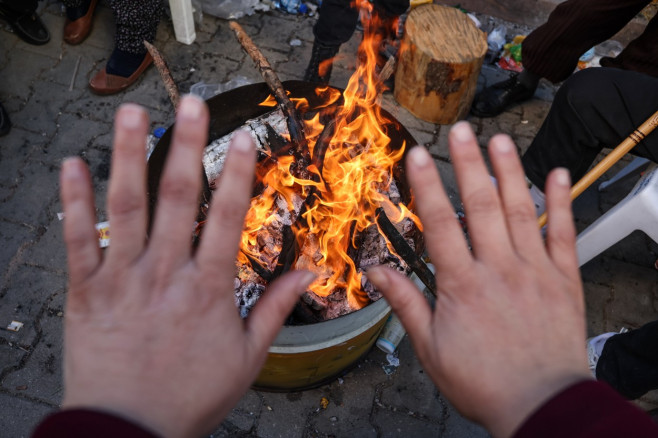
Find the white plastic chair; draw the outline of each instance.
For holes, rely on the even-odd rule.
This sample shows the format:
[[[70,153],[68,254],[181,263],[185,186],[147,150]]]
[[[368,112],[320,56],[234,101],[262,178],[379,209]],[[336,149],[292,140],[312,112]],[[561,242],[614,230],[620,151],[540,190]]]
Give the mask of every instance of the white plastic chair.
[[[192,0],[169,0],[169,4],[173,23],[176,40],[184,44],[192,44],[196,38],[193,16]]]
[[[658,165],[651,162],[645,173],[626,197],[578,235],[577,242],[578,259],[580,267],[602,252],[634,231],[638,230],[642,231],[658,243]]]

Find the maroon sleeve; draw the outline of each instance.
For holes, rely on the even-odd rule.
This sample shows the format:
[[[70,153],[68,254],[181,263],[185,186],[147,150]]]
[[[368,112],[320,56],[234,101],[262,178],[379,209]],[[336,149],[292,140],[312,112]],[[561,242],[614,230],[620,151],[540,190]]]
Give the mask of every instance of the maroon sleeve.
[[[658,437],[658,426],[648,415],[632,404],[627,401],[606,384],[592,380],[577,383],[557,394],[529,417],[515,434],[513,438],[543,438],[564,437],[587,438],[632,437],[636,438],[653,437]]]
[[[129,421],[108,413],[83,409],[73,409],[57,412],[47,417],[40,423],[32,434],[32,438],[85,438],[89,437],[100,438],[157,438],[157,436],[137,425]]]

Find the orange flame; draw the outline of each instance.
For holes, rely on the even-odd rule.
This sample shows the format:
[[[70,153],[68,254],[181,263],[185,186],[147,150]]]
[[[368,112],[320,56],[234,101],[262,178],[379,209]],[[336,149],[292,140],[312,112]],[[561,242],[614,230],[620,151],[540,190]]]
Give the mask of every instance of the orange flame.
[[[359,309],[370,301],[361,286],[362,275],[348,254],[348,248],[354,245],[354,236],[376,223],[374,210],[383,206],[394,223],[409,218],[420,226],[418,218],[405,207],[394,205],[386,194],[393,177],[393,166],[402,159],[405,145],[395,151],[389,148],[391,140],[384,127],[393,123],[382,114],[378,102],[384,86],[376,75],[377,55],[383,34],[377,31],[383,24],[367,0],[358,0],[364,31],[364,37],[358,51],[359,64],[343,93],[344,103],[336,116],[335,132],[326,151],[321,172],[313,167],[308,170],[316,174],[319,181],[297,178],[289,171],[294,157],[287,156],[266,160],[258,167],[258,180],[266,189],[252,200],[242,237],[241,250],[269,270],[274,271],[282,242],[263,242],[271,237],[265,228],[275,222],[290,224],[296,219],[291,216],[314,187],[316,199],[303,215],[303,225],[293,230],[299,250],[294,266],[298,269],[308,269],[319,276],[309,289],[320,296],[327,296],[339,289],[345,289],[350,308]],[[305,131],[312,157],[315,156],[315,143],[323,129],[317,115],[311,120],[305,121]],[[315,90],[328,107],[341,96],[335,89],[319,88]],[[302,112],[308,102],[304,99],[293,100]],[[275,106],[277,101],[271,96],[260,105]],[[244,255],[240,253],[238,261],[243,264],[250,263]]]

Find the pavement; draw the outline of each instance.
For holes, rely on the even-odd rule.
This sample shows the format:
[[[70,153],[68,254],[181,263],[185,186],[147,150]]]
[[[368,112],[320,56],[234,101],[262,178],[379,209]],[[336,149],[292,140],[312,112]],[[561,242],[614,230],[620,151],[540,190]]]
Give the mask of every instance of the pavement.
[[[40,14],[53,35],[49,45],[33,47],[19,40],[3,22],[0,29],[0,101],[4,104],[14,125],[9,135],[0,138],[0,329],[0,437],[25,438],[43,416],[56,410],[62,398],[62,328],[67,279],[58,190],[58,170],[63,157],[79,155],[89,163],[95,187],[99,220],[106,219],[104,207],[110,163],[113,114],[120,103],[130,101],[144,105],[150,111],[153,128],[171,125],[174,113],[157,71],[151,67],[140,81],[123,94],[103,98],[89,93],[86,85],[92,73],[103,66],[113,46],[113,17],[106,5],[100,6],[91,36],[80,46],[67,46],[61,39],[64,17],[59,2],[48,0],[40,5]],[[318,388],[301,392],[275,393],[250,390],[211,436],[218,437],[394,437],[398,436],[487,437],[485,430],[460,416],[424,373],[406,337],[392,359],[376,349],[339,379]],[[637,231],[582,267],[582,274],[586,296],[588,334],[638,327],[658,316],[658,272],[652,267],[658,256],[658,245]],[[189,46],[176,42],[171,21],[165,18],[160,25],[155,45],[162,51],[182,92],[197,82],[223,83],[240,76],[253,83],[262,81],[251,60],[242,51],[225,21],[206,14],[197,29],[197,40]],[[275,11],[255,14],[239,20],[283,80],[300,79],[310,56],[314,18],[292,16]],[[549,108],[556,87],[543,81],[537,97],[493,119],[469,118],[484,150],[491,135],[503,131],[514,137],[520,152],[527,148]],[[418,142],[428,147],[457,206],[458,197],[447,149],[447,127],[420,121],[398,105],[390,93],[384,95],[383,106],[407,127]],[[602,194],[592,187],[573,203],[577,226],[581,230],[627,194],[634,182],[625,182]],[[343,48],[332,78],[332,85],[344,86],[354,68],[354,55],[360,36],[358,32]],[[508,74],[492,66],[484,66],[478,87],[497,81]],[[658,396],[651,392],[637,403],[647,410],[658,406]],[[479,15],[486,31],[501,20]],[[3,330],[13,319],[24,324],[18,332]],[[530,30],[510,23],[509,33]],[[473,352],[472,360],[490,352]],[[330,401],[326,409],[320,404],[323,397]]]

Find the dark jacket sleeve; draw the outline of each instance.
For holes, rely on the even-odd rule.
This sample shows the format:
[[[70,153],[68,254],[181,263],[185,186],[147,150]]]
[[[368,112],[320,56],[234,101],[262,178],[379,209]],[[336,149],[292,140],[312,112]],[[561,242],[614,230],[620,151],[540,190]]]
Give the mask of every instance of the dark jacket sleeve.
[[[99,438],[157,438],[157,436],[137,425],[129,421],[108,413],[83,409],[73,409],[61,411],[50,415],[39,424],[32,434],[32,438],[86,438],[90,437]]]
[[[557,394],[529,417],[515,434],[513,438],[547,438],[552,437],[596,438],[629,437],[639,438],[650,437],[658,437],[658,425],[645,413],[622,397],[606,384],[592,380],[577,383]]]

